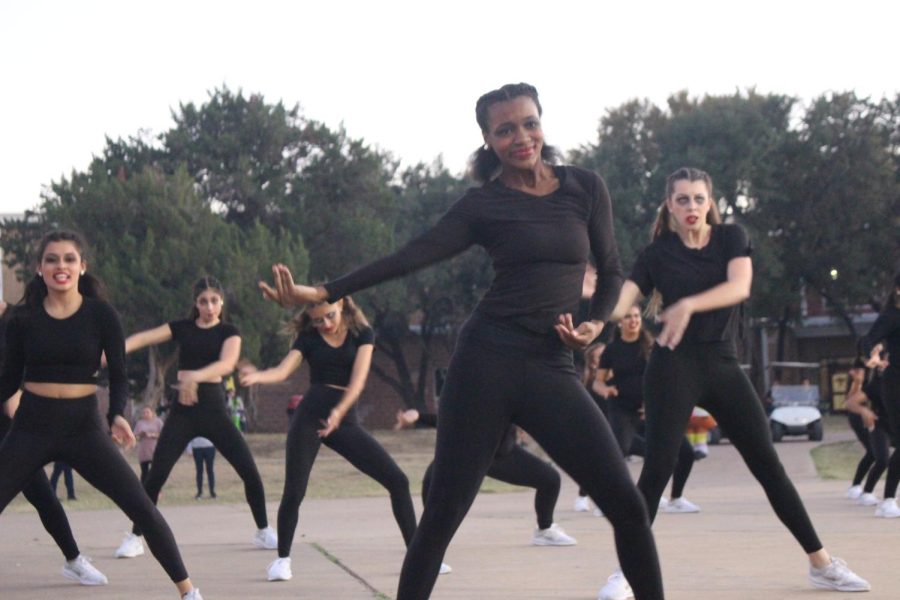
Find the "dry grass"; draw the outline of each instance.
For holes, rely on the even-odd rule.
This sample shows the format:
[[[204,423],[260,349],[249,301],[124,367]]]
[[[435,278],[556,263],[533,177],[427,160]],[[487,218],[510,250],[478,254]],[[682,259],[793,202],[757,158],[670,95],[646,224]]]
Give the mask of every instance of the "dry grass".
[[[318,456],[311,475],[307,496],[317,498],[355,497],[388,495],[386,491],[377,483],[359,472],[333,451],[323,446]],[[433,456],[435,430],[414,430],[401,432],[379,431],[373,433],[408,476],[413,494],[420,494],[422,477]],[[285,434],[248,434],[246,438],[255,459],[265,486],[268,501],[277,501],[281,496],[284,479],[284,450]],[[178,462],[163,489],[160,501],[161,506],[196,503],[195,469],[192,457],[186,454]],[[217,503],[241,503],[245,502],[242,482],[228,463],[217,453],[215,464]],[[89,485],[75,473],[75,489],[78,501],[64,502],[67,510],[89,510],[114,507],[113,503]],[[481,492],[491,492],[524,490],[486,478]],[[8,508],[15,511],[33,510],[20,494]],[[128,452],[126,456],[136,473],[140,472],[135,452]],[[57,492],[62,498],[66,494],[61,479]],[[204,479],[204,495],[209,493]],[[53,469],[50,464],[47,469],[48,476]],[[213,502],[205,497],[203,502]]]

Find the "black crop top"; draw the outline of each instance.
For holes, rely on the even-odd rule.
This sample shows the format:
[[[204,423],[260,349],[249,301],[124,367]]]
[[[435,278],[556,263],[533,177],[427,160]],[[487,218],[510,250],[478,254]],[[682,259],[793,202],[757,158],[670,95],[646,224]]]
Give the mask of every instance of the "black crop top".
[[[345,387],[349,384],[354,363],[359,347],[368,344],[374,344],[375,337],[372,328],[364,327],[355,337],[349,330],[343,344],[336,348],[331,346],[325,341],[317,330],[305,331],[299,334],[292,347],[300,352],[310,365],[310,384],[325,384]]]
[[[603,180],[595,173],[575,167],[553,167],[560,184],[558,189],[544,196],[535,196],[508,187],[496,179],[480,187],[471,189],[447,211],[433,227],[392,254],[324,285],[331,301],[389,279],[396,278],[453,256],[476,244],[483,246],[491,257],[495,276],[490,288],[481,300],[476,311],[492,316],[512,320],[527,329],[542,334],[551,331],[560,313],[577,313],[587,260],[592,253],[597,263],[598,278],[589,313],[591,319],[606,320],[616,302],[623,278],[613,228],[610,198]]]
[[[709,242],[703,248],[695,249],[686,247],[676,233],[667,231],[643,250],[637,259],[629,278],[637,285],[644,296],[648,296],[654,289],[662,293],[663,309],[683,298],[698,294],[727,281],[728,263],[734,258],[751,256],[752,248],[745,231],[740,226],[732,224],[712,225]],[[683,337],[682,343],[729,341],[735,339],[735,330],[739,317],[739,304],[714,310],[693,314]]]
[[[7,326],[5,359],[0,377],[0,401],[4,402],[15,393],[24,382],[96,384],[102,352],[106,355],[109,372],[109,421],[123,412],[127,395],[127,382],[125,365],[124,336],[118,315],[108,303],[84,296],[82,304],[75,313],[64,319],[56,319],[50,316],[42,306],[36,309],[17,307]]]
[[[172,338],[179,344],[179,361],[178,370],[199,370],[220,359],[223,344],[229,337],[240,336],[239,330],[232,324],[221,322],[214,326],[206,329],[197,326],[195,320],[191,319],[173,321],[168,324],[172,333]]]

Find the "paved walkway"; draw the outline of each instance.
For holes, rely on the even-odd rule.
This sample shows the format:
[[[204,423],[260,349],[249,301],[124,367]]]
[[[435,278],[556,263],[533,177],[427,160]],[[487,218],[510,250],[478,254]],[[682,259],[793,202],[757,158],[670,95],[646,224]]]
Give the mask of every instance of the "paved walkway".
[[[253,523],[247,506],[204,504],[164,508],[193,578],[207,600],[281,598],[358,600],[393,597],[404,550],[386,497],[309,501],[304,503],[293,552],[293,581],[274,583],[265,582],[265,569],[276,553],[252,548]],[[801,600],[850,597],[846,594],[814,590],[806,581],[807,562],[800,548],[776,519],[758,485],[752,479],[731,445],[714,446],[710,457],[696,465],[685,495],[702,507],[702,513],[690,515],[660,515],[654,528],[661,555],[668,599],[673,600]],[[439,578],[433,599],[595,599],[599,587],[616,564],[610,528],[605,519],[571,511],[576,486],[566,479],[555,520],[580,542],[572,548],[534,547],[529,544],[533,521],[532,493],[481,494],[444,557],[455,571]],[[128,524],[121,512],[103,510],[70,512],[70,518],[82,549],[111,580],[108,586],[86,589],[60,577],[61,556],[32,513],[3,514],[0,518],[0,599],[173,599],[177,597],[162,570],[149,554],[132,560],[113,560],[112,554]],[[847,482],[818,480],[809,456],[810,442],[792,440],[776,445],[784,463],[804,499],[827,549],[842,557],[874,586],[867,600],[900,598],[900,520],[875,519],[872,509],[859,507],[842,497]],[[274,521],[278,505],[270,504],[269,516]],[[635,476],[641,464],[631,464]]]

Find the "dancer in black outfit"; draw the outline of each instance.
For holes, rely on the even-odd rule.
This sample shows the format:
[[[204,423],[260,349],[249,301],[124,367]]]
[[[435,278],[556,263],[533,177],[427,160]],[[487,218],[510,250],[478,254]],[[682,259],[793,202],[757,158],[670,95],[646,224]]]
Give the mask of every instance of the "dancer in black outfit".
[[[595,387],[608,403],[608,420],[624,456],[633,455],[644,457],[646,453],[645,426],[643,415],[644,404],[642,386],[642,380],[653,344],[653,338],[642,326],[641,308],[636,304],[628,310],[617,327],[612,341],[608,344],[601,357]],[[684,435],[680,445],[673,475],[670,499],[660,499],[660,508],[667,513],[695,513],[700,511],[698,506],[683,496],[683,491],[695,461],[693,448]]]
[[[533,531],[532,544],[539,546],[569,546],[577,544],[577,540],[569,535],[558,525],[554,523],[553,516],[561,485],[560,475],[554,467],[518,445],[517,440],[517,426],[511,425],[499,445],[486,475],[506,483],[535,489],[534,505],[537,518],[537,528]],[[411,427],[418,423],[427,427],[437,428],[437,415],[433,413],[420,413],[416,408],[398,412],[394,430]],[[423,477],[422,495],[423,505],[427,500],[427,496],[433,474],[434,462],[427,467]]]
[[[856,502],[863,506],[877,506],[876,517],[900,518],[900,508],[886,492],[897,484],[889,475],[885,485],[885,501],[880,503],[873,491],[879,478],[889,467],[892,457],[890,447],[897,444],[896,436],[892,429],[881,394],[883,372],[889,362],[881,357],[881,344],[877,344],[866,362],[865,376],[863,385],[849,394],[847,400],[847,408],[850,413],[860,419],[866,436],[867,453],[872,455],[873,461]],[[896,455],[895,461],[900,459],[900,455]]]
[[[240,354],[241,339],[237,328],[223,320],[225,293],[221,284],[214,277],[204,277],[195,283],[193,290],[194,303],[189,318],[172,322],[131,335],[125,341],[125,353],[174,339],[179,344],[178,384],[179,394],[162,429],[144,485],[151,500],[156,504],[161,489],[190,440],[199,436],[207,438],[233,467],[244,483],[245,495],[257,527],[253,542],[257,548],[274,549],[277,545],[276,533],[268,525],[263,484],[247,443],[226,413],[223,378],[233,372]],[[132,531],[123,541],[115,553],[117,558],[131,558],[144,553],[140,526],[136,522]]]
[[[786,473],[773,446],[765,413],[752,385],[739,366],[734,340],[739,317],[739,305],[749,297],[752,277],[751,246],[742,227],[721,224],[709,175],[697,169],[681,168],[668,177],[665,198],[655,224],[651,243],[639,256],[628,279],[624,284],[612,318],[620,318],[642,297],[655,293],[650,305],[652,313],[662,307],[657,317],[663,326],[652,351],[644,378],[644,392],[647,452],[638,484],[653,519],[666,484],[671,474],[695,403],[710,412],[724,430],[764,489],[776,513],[808,554],[810,562],[809,578],[813,586],[843,591],[867,591],[870,585],[851,571],[842,560],[832,558],[820,543],[801,500]],[[629,598],[628,580],[615,574],[601,592],[601,600]]]
[[[849,370],[850,386],[847,392],[847,399],[846,403],[848,423],[865,451],[857,466],[850,486],[845,493],[846,497],[852,500],[859,501],[864,492],[863,480],[868,481],[872,476],[872,468],[876,461],[870,441],[869,430],[863,420],[863,412],[860,408],[871,408],[865,406],[866,397],[863,387],[869,383],[869,378],[865,363],[861,358],[857,358],[853,365]],[[884,467],[877,470],[876,482],[886,467],[886,462]],[[874,488],[874,482],[869,491]]]
[[[882,373],[881,384],[881,400],[884,406],[888,430],[895,447],[888,466],[885,487],[885,498],[876,510],[876,516],[893,518],[900,517],[900,509],[896,502],[896,493],[900,478],[900,437],[900,272],[894,276],[894,286],[888,297],[884,308],[870,330],[860,343],[864,355],[869,355],[876,343],[883,341],[886,349],[889,363]]]
[[[9,433],[0,445],[0,512],[50,461],[63,460],[72,466],[85,480],[113,500],[130,517],[147,531],[149,547],[185,599],[200,600],[201,596],[189,580],[171,530],[112,441],[131,447],[135,442],[129,423],[122,417],[127,391],[123,335],[117,314],[107,302],[100,282],[86,273],[82,238],[71,232],[57,231],[46,235],[40,243],[36,277],[27,285],[23,302],[16,307],[7,327],[5,360],[0,378],[0,399],[6,403],[24,385],[20,403]],[[108,360],[110,381],[108,427],[103,423],[97,410],[96,377],[104,353]]]
[[[637,596],[646,600],[663,598],[660,569],[645,506],[634,485],[608,424],[580,381],[573,364],[572,348],[583,349],[598,336],[614,303],[622,277],[613,230],[610,200],[604,182],[595,174],[578,168],[553,166],[554,150],[544,145],[537,91],[527,84],[511,84],[481,96],[476,105],[476,116],[485,144],[474,156],[473,171],[482,186],[470,189],[432,228],[393,254],[319,288],[295,285],[286,266],[274,265],[275,287],[259,284],[267,298],[289,305],[335,299],[457,255],[474,244],[483,246],[491,256],[496,279],[460,332],[442,392],[433,479],[425,509],[401,572],[397,600],[426,599],[431,593],[444,553],[474,499],[501,440],[511,423],[518,424],[538,442],[556,463],[586,489],[613,525],[618,554],[624,570],[634,577]],[[598,280],[588,320],[574,328],[571,313],[577,309],[589,253],[596,258]]]
[[[285,484],[278,515],[278,558],[269,565],[266,575],[271,582],[292,579],[290,551],[299,516],[300,505],[305,495],[311,470],[322,442],[348,460],[352,465],[384,486],[390,494],[393,513],[407,545],[411,540],[417,524],[407,477],[379,443],[359,425],[356,404],[368,377],[374,345],[374,332],[348,295],[334,303],[317,303],[306,307],[294,324],[296,338],[290,351],[276,368],[259,371],[249,364],[241,368],[241,384],[245,386],[282,382],[294,372],[305,358],[310,366],[310,386],[292,417],[286,443]]]

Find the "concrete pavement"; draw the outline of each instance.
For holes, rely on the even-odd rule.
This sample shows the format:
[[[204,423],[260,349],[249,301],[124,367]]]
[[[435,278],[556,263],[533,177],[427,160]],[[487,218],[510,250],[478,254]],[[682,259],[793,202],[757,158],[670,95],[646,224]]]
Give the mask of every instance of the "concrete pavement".
[[[255,527],[246,505],[220,505],[208,502],[162,509],[175,533],[191,576],[207,600],[273,598],[358,600],[393,597],[405,550],[386,497],[305,501],[293,547],[293,581],[268,583],[264,571],[276,552],[255,549],[250,542]],[[667,598],[679,600],[801,600],[850,597],[846,594],[815,590],[806,581],[807,560],[800,547],[773,514],[762,491],[730,445],[713,447],[710,457],[696,464],[684,495],[702,507],[701,513],[682,515],[660,514],[654,528],[662,562]],[[576,488],[565,476],[555,520],[580,542],[574,547],[534,547],[529,544],[534,521],[532,493],[480,494],[444,558],[455,571],[439,578],[432,599],[593,599],[616,563],[611,531],[605,519],[571,511]],[[111,556],[129,525],[122,512],[108,510],[69,512],[79,546],[110,579],[110,585],[87,589],[59,576],[63,558],[32,512],[0,515],[0,598],[5,599],[176,599],[174,588],[151,555],[120,561]],[[809,456],[811,442],[792,440],[776,445],[783,462],[798,488],[826,547],[872,583],[873,591],[859,598],[872,600],[900,598],[900,520],[874,519],[874,509],[859,507],[843,497],[848,482],[819,480]],[[269,516],[274,526],[278,504],[269,503]],[[632,463],[636,477],[641,463]]]

